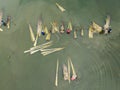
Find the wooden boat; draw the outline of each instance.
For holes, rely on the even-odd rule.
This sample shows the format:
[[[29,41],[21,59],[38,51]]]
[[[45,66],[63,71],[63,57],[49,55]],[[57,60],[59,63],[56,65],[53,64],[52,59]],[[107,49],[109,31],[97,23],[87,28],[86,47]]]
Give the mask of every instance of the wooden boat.
[[[41,36],[42,28],[42,20],[38,20],[37,29],[37,33],[39,37]]]
[[[51,33],[49,32],[46,37],[46,41],[49,41],[51,38]]]
[[[90,25],[88,34],[89,38],[93,38],[93,27],[91,26]]]
[[[81,36],[84,36],[84,31],[82,27],[81,32]]]
[[[66,10],[64,8],[57,3],[56,2],[56,6],[61,10],[59,11],[64,12]]]
[[[64,63],[63,65],[63,72],[64,80],[68,80],[69,78],[68,70],[66,65]]]
[[[72,25],[71,21],[69,22],[68,23],[68,27],[66,27],[72,31]]]
[[[57,24],[58,23],[54,22],[52,24],[51,22],[52,28],[52,33],[59,32],[59,30],[57,26]]]
[[[69,77],[68,78],[70,84],[70,62],[68,58],[68,71]]]
[[[100,33],[102,31],[102,27],[97,24],[94,22],[92,22],[93,30],[94,28],[94,33]]]
[[[35,40],[33,47],[34,46],[38,45],[37,44],[38,39],[39,35],[40,34],[37,34]]]
[[[42,49],[52,46],[50,45],[47,45],[43,46],[38,49],[37,49],[30,51],[30,54],[33,54],[37,52],[42,50]]]
[[[54,52],[59,51],[65,48],[56,48],[58,49],[53,49],[46,51],[41,52],[41,54],[43,54],[45,56]]]
[[[110,16],[107,16],[106,21],[106,22],[103,28],[104,28],[105,34],[107,34],[109,29],[110,29]]]
[[[45,34],[48,34],[49,33],[48,30],[47,26],[45,26],[44,29]]]
[[[1,29],[0,27],[0,31],[3,31],[2,27]]]
[[[24,51],[24,53],[26,53],[39,49],[43,48],[45,46],[52,45],[52,41],[49,41],[49,42],[36,46],[32,47],[28,50]]]
[[[10,24],[11,18],[12,17],[8,16],[6,22],[7,28],[9,29],[10,28]]]
[[[65,32],[65,28],[63,23],[60,27],[60,33],[64,33]]]
[[[33,43],[35,41],[35,37],[31,26],[29,23],[29,26],[30,36]]]
[[[75,71],[75,69],[71,60],[71,58],[69,58],[70,64],[71,62],[72,74],[73,72],[71,79],[72,80],[76,80],[77,79],[77,75]]]
[[[2,24],[2,20],[3,14],[4,13],[0,12],[0,27]],[[2,30],[1,29],[1,31],[2,31]]]
[[[59,64],[59,60],[57,60],[56,72],[55,85],[56,86],[58,86],[58,72]]]
[[[74,37],[76,40],[77,36],[77,30],[74,30]]]

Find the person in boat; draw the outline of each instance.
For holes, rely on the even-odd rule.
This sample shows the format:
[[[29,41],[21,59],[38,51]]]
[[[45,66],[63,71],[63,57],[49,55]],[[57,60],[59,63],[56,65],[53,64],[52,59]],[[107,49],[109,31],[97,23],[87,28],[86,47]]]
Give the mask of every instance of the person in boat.
[[[7,16],[6,24],[8,29],[10,27],[9,24],[10,26],[11,17],[12,16]]]
[[[106,19],[106,22],[104,26],[103,25],[104,34],[108,34],[111,33],[112,29],[110,27],[110,16],[108,15]]]
[[[60,27],[60,32],[61,34],[65,32],[64,28],[64,24],[63,23]]]
[[[2,18],[2,22],[1,20],[2,25],[9,27],[10,22],[11,18],[10,16],[7,16],[7,20],[5,22]]]
[[[43,30],[41,33],[44,37],[45,33]]]
[[[69,29],[67,29],[66,32],[68,34],[70,34],[71,30]]]
[[[7,26],[7,24],[2,18],[1,25],[6,26]]]
[[[71,79],[72,81],[77,79],[77,75],[75,74],[73,75],[72,75]]]

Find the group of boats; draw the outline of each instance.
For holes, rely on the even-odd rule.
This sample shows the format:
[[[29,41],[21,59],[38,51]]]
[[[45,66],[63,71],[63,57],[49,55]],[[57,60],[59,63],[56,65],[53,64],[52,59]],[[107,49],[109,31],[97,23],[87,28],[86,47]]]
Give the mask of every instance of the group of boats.
[[[40,51],[43,56],[45,56],[49,54],[53,53],[57,51],[63,50],[64,48],[65,47],[53,48],[47,48],[53,45],[53,43],[54,42],[50,41],[48,42],[47,42],[43,44],[31,47],[29,50],[25,50],[24,53],[26,53],[30,52],[28,53],[33,54],[39,51]]]
[[[30,34],[31,40],[33,43],[33,47],[37,47],[41,45],[36,46],[38,41],[38,38],[42,35],[46,36],[45,39],[46,41],[50,41],[51,39],[51,35],[55,33],[59,33],[61,34],[65,33],[69,34],[73,31],[73,34],[75,39],[79,37],[77,35],[78,29],[73,30],[73,25],[72,25],[71,21],[69,21],[66,29],[65,30],[65,26],[63,22],[62,22],[60,26],[59,27],[56,21],[50,23],[51,25],[51,30],[48,30],[47,26],[44,25],[41,19],[38,20],[37,28],[36,37],[33,31],[32,26],[29,24],[28,23]],[[88,32],[88,34],[89,38],[93,38],[94,34],[98,33],[100,34],[102,33],[107,34],[111,32],[110,25],[110,16],[107,16],[105,25],[103,27],[99,25],[94,22],[93,21],[89,27]],[[52,49],[47,49],[43,51],[45,51],[50,53],[51,52],[62,50],[64,48],[56,48]],[[78,31],[80,31],[80,35],[83,36],[84,36],[84,29],[82,28]],[[38,49],[32,50],[32,54],[31,52],[32,55],[34,51],[35,52],[42,50],[41,48],[36,48]],[[49,47],[49,45],[45,45],[43,49]]]
[[[62,67],[63,73],[63,78],[64,80],[68,80],[70,84],[71,80],[72,80],[72,81],[77,79],[77,75],[75,71],[75,69],[72,62],[70,56],[68,59],[68,65],[64,64],[63,65],[63,69]],[[55,86],[58,86],[58,72],[59,68],[58,70],[59,66],[59,60],[57,60],[56,74],[55,82]],[[71,73],[71,69],[72,68],[72,75]],[[70,67],[70,66],[71,66],[71,67]]]
[[[62,22],[60,26],[57,25],[59,24],[55,21],[54,21],[50,23],[51,25],[51,30],[48,30],[47,26],[45,26],[42,22],[42,20],[38,20],[37,29],[37,31],[36,38],[32,30],[32,28],[30,24],[29,25],[30,34],[32,42],[34,42],[34,46],[38,45],[37,44],[38,37],[42,36],[40,35],[43,34],[41,35],[46,35],[46,39],[45,37],[46,41],[52,40],[51,39],[51,35],[57,32],[58,33],[62,33],[60,34],[67,32],[65,33],[69,34],[73,31],[74,37],[75,38],[79,37],[77,36],[77,32],[80,31],[80,35],[83,36],[84,36],[84,28],[79,29],[75,29],[73,30],[73,26],[71,21],[68,22],[67,28],[65,28],[65,24]],[[89,27],[88,32],[88,34],[89,38],[93,38],[94,34],[98,33],[100,34],[105,33],[103,34],[107,34],[111,32],[110,23],[110,16],[107,16],[105,25],[103,27],[99,25],[93,21]]]
[[[109,34],[110,33],[112,29],[110,27],[110,16],[107,16],[106,20],[105,21],[105,25],[103,27],[99,25],[94,22],[93,21],[89,28],[89,38],[93,38],[93,36],[95,33],[104,34]]]
[[[9,16],[8,15],[6,20],[3,20],[3,13],[1,11],[0,13],[0,31],[4,31],[3,30],[1,27],[4,26],[6,26],[9,30],[10,26],[11,17]]]

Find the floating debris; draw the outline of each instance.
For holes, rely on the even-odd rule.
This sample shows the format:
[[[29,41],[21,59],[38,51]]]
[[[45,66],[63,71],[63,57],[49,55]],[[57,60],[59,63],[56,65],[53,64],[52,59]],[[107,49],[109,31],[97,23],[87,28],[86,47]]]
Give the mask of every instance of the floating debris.
[[[61,10],[59,11],[64,12],[66,10],[64,8],[57,3],[56,2],[56,6]]]

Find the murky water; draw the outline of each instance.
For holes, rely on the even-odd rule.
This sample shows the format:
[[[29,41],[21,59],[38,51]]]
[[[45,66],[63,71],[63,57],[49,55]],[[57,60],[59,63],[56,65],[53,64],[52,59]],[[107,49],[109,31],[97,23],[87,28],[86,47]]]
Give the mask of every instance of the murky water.
[[[3,27],[4,32],[0,32],[0,90],[119,90],[120,88],[120,30],[120,10],[119,12],[120,4],[119,6],[120,0],[91,0],[87,1],[83,0],[57,0],[57,2],[66,8],[66,12],[62,13],[55,7],[56,0],[0,0],[0,9],[3,13],[3,19],[5,19],[9,14],[12,18],[12,22],[10,30]],[[78,39],[73,39],[73,32],[69,35],[63,35],[55,34],[57,35],[52,35],[52,39],[55,43],[53,47],[58,47],[65,46],[65,49],[59,52],[54,53],[44,57],[39,52],[33,55],[25,54],[23,52],[32,46],[32,42],[31,42],[29,34],[28,23],[32,25],[35,33],[36,31],[36,27],[38,19],[41,15],[44,23],[50,28],[50,22],[55,20],[59,23],[64,20],[65,24],[71,19],[74,26],[84,26],[85,37],[81,37],[78,32]],[[109,35],[95,35],[93,39],[89,39],[87,35],[87,30],[89,25],[91,21],[94,21],[100,25],[104,25],[104,21],[107,14],[111,15],[111,23],[112,33]],[[62,64],[66,62],[68,56],[70,56],[74,64],[76,71],[78,75],[78,80],[74,81],[69,84],[68,81],[64,81],[62,77]],[[59,77],[59,83],[57,88],[54,84],[55,79],[56,61],[58,59],[60,60]],[[45,42],[45,37],[41,37],[39,40],[39,44]]]

